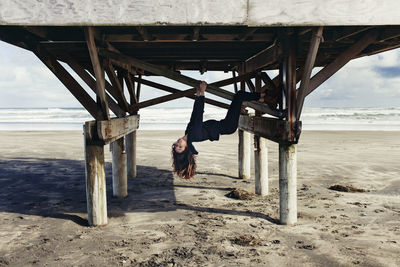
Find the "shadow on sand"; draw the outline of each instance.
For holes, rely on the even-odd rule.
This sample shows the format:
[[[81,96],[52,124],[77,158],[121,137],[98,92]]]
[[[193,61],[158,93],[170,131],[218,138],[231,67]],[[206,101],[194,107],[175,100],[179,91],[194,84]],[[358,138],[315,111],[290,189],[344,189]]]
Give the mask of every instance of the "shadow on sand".
[[[8,212],[54,218],[72,221],[82,226],[87,226],[86,206],[85,171],[85,161],[60,159],[38,158],[15,158],[7,160],[0,160],[0,212]],[[189,187],[219,190],[225,190],[229,188],[215,187],[205,187],[193,185],[174,185],[172,171],[146,166],[137,166],[138,177],[134,179],[129,179],[128,186],[128,197],[123,199],[112,197],[111,163],[106,163],[107,204],[109,217],[116,217],[123,216],[128,212],[142,211],[149,212],[162,212],[179,209],[225,214],[248,216],[262,218],[273,223],[278,223],[277,220],[262,213],[203,207],[198,207],[176,202],[174,187]]]

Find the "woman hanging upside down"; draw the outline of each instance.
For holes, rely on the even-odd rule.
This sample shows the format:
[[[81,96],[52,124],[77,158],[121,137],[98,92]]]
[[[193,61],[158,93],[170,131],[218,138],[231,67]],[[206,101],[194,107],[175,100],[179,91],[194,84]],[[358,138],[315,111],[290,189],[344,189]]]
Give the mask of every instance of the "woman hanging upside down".
[[[189,179],[193,177],[195,173],[196,167],[195,157],[198,153],[192,143],[204,141],[206,140],[215,141],[219,140],[219,135],[224,135],[233,134],[237,128],[243,100],[244,101],[250,101],[257,100],[264,102],[265,93],[260,93],[256,92],[252,93],[241,91],[235,94],[229,108],[225,118],[219,121],[215,120],[208,120],[203,122],[204,102],[204,97],[207,84],[204,80],[200,85],[200,90],[197,91],[191,116],[190,121],[185,131],[185,135],[177,140],[172,146],[173,172],[182,178]]]

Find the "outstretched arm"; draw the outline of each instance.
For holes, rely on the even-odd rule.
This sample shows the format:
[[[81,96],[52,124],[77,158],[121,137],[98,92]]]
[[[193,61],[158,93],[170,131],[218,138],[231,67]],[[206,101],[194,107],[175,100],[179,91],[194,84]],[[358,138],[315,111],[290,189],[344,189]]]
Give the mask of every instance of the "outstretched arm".
[[[203,96],[205,95],[205,91],[207,87],[207,83],[204,81],[203,80],[200,84],[199,89],[197,89],[197,93],[196,91],[197,96]]]
[[[201,82],[200,87],[197,91],[193,108],[191,116],[190,121],[186,129],[186,133],[190,135],[192,141],[196,141],[198,136],[201,136],[204,108],[204,96],[207,85],[205,81]]]

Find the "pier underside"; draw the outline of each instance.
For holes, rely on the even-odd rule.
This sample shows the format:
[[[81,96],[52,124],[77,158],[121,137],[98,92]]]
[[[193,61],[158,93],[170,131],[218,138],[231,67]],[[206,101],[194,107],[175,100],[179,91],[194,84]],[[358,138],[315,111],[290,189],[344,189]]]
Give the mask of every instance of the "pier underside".
[[[184,97],[193,98],[200,81],[182,74],[183,70],[232,72],[232,78],[212,83],[207,88],[208,93],[230,100],[234,93],[220,87],[234,85],[235,90],[266,91],[273,103],[247,102],[243,105],[255,110],[255,116],[248,116],[245,111],[239,122],[240,137],[239,162],[245,166],[248,156],[248,138],[243,138],[243,131],[254,133],[258,166],[267,164],[262,137],[279,143],[280,163],[281,223],[292,224],[297,221],[296,204],[296,148],[301,132],[301,113],[305,97],[313,91],[352,59],[375,54],[400,47],[400,26],[255,27],[235,26],[100,26],[96,27],[60,26],[0,26],[0,39],[9,43],[31,51],[48,67],[93,117],[95,121],[85,124],[87,188],[89,219],[91,225],[107,224],[107,215],[104,191],[104,145],[113,142],[113,162],[115,186],[114,195],[118,197],[126,197],[126,178],[136,176],[136,140],[135,131],[138,127],[140,109]],[[164,96],[145,101],[140,100],[141,85],[146,85],[171,93]],[[152,81],[151,76],[162,76],[189,86],[188,90],[180,90]],[[94,100],[63,66],[61,62],[68,64],[96,95]],[[257,170],[257,191],[266,194],[268,172]],[[206,99],[206,103],[227,109],[227,104],[211,99]],[[276,77],[269,77],[267,70],[279,70]],[[248,175],[241,164],[241,176],[245,179]],[[310,75],[314,67],[322,67],[315,75]],[[129,150],[126,160],[120,155],[124,153]],[[125,95],[125,86],[129,94]]]

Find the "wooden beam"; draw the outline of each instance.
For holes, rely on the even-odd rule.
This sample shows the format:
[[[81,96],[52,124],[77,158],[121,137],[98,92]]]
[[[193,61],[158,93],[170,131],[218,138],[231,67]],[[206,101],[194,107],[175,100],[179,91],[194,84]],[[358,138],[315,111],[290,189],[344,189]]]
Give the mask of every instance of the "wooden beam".
[[[393,45],[379,49],[380,50],[374,50],[376,51],[366,53],[362,53],[355,57],[356,58],[357,58],[365,56],[369,56],[373,55],[387,51],[395,49],[400,47],[400,44],[397,44]]]
[[[140,81],[144,84],[149,86],[155,88],[172,93],[178,93],[183,91],[170,87],[160,84],[147,80],[139,78],[133,76],[130,78],[134,81]],[[207,98],[205,98],[205,103],[209,104],[223,108],[229,108],[229,105],[222,103],[218,101]],[[192,88],[185,91],[194,90],[190,93],[183,95],[183,97],[187,97],[193,99],[195,98],[194,93],[196,90]],[[176,95],[178,99],[180,95]],[[171,100],[175,99],[176,98],[171,98]],[[161,102],[161,98],[160,96],[160,100]],[[142,108],[144,107],[139,107]]]
[[[131,74],[129,72],[125,71],[124,76],[127,86],[128,91],[130,96],[130,103],[131,105],[139,103],[138,102],[138,100],[136,96],[135,89],[135,84],[133,80],[131,78]]]
[[[117,89],[113,87],[111,83],[106,80],[105,81],[105,86],[106,92],[110,94],[114,99],[118,100],[118,94]],[[95,75],[93,70],[92,66],[88,66],[88,67],[87,71],[93,76]],[[118,104],[113,100],[116,105],[118,105],[120,110],[121,109],[124,113],[126,111],[123,111],[125,108]],[[96,84],[95,90],[97,90],[97,86]],[[130,106],[129,109],[128,111],[130,111]]]
[[[149,100],[141,102],[134,106],[138,109],[140,109],[158,104],[177,99],[182,97],[186,97],[194,99],[194,93],[197,91],[194,89],[186,89],[188,90],[180,91],[167,95],[163,96]],[[205,103],[212,104],[212,105],[227,109],[229,108],[229,105],[224,103],[219,102],[211,99],[205,98]]]
[[[90,74],[72,58],[68,58],[66,62],[88,86],[92,91],[96,93],[96,82]],[[114,113],[117,117],[124,117],[126,113],[107,93],[106,95],[106,99],[108,104],[110,108]]]
[[[341,54],[332,62],[326,66],[311,78],[309,86],[306,91],[305,95],[308,95],[324,82],[328,79],[352,59],[355,57],[367,47],[377,39],[378,33],[377,31],[372,31],[365,34],[362,38]]]
[[[104,70],[103,70],[98,57],[97,50],[94,39],[94,27],[85,27],[85,35],[86,41],[94,72],[96,78],[97,92],[96,91],[97,98],[97,102],[101,109],[103,113],[105,119],[109,120],[110,118],[108,109],[108,105],[106,101],[105,90],[105,83]]]
[[[278,93],[278,88],[274,81],[274,80],[277,81],[279,76],[275,77],[273,81],[266,72],[260,72],[258,75],[263,81],[265,85],[261,88],[263,88],[262,92],[263,91],[267,89],[270,90],[273,94],[273,95]]]
[[[235,39],[240,41],[244,41],[252,35],[259,29],[257,28],[248,28],[247,30],[242,33],[238,35]]]
[[[112,86],[115,90],[116,94],[116,99],[121,108],[122,108],[126,111],[129,111],[129,106],[126,100],[121,83],[120,83],[114,68],[109,61],[105,65],[105,70],[109,79],[111,82]]]
[[[243,81],[256,77],[256,73],[254,72],[250,72],[252,73],[246,73],[242,75],[236,76],[215,82],[211,83],[211,85],[219,87],[223,87],[231,84],[235,84],[237,82]],[[175,89],[161,84],[155,83],[151,81],[134,77],[132,77],[133,80],[138,82],[142,81],[143,84],[169,92],[173,92],[178,89]]]
[[[341,32],[341,36],[339,36],[335,38],[335,42],[337,42],[341,41],[345,39],[353,36],[371,29],[374,28],[370,26],[368,27],[359,27],[356,29],[350,28],[350,29],[346,31],[346,30],[341,29],[340,34]]]
[[[400,27],[398,26],[389,26],[391,27],[386,27],[380,35],[378,39],[378,41],[382,43],[391,39],[396,38],[400,36]]]
[[[97,121],[97,125],[96,129],[98,138],[106,144],[114,141],[138,129],[139,125],[139,115],[133,115],[122,118],[113,118],[115,119]]]
[[[96,103],[90,96],[82,87],[68,72],[57,60],[57,59],[52,55],[45,49],[39,45],[32,45],[28,44],[31,50],[55,75],[64,85],[81,104],[96,120],[101,119],[104,115],[98,107]]]
[[[134,58],[120,54],[109,51],[105,49],[100,49],[99,52],[102,56],[106,57],[132,65],[149,72],[166,77],[179,82],[186,84],[195,88],[199,87],[201,81],[192,78],[167,69],[161,68],[157,66]],[[250,102],[243,102],[244,105],[255,109],[271,115],[279,117],[282,116],[282,113],[278,111],[272,110],[265,104],[255,101]],[[228,91],[222,89],[210,83],[207,88],[208,92],[226,99],[232,100],[234,94]]]
[[[198,41],[199,39],[200,27],[194,27],[193,30],[192,41]]]
[[[141,100],[140,99],[141,88],[142,82],[142,76],[140,73],[138,76],[137,86],[136,95],[137,101]]]
[[[273,44],[251,57],[246,60],[244,64],[245,66],[245,72],[251,72],[256,71],[271,64],[276,62],[279,58],[280,52],[280,47],[276,45],[275,41]]]
[[[134,106],[138,109],[139,109],[151,106],[169,101],[177,99],[183,97],[189,97],[193,95],[197,91],[194,89],[187,89],[189,90],[182,91],[159,97],[149,100],[141,102]]]
[[[233,83],[234,87],[234,92],[237,93],[238,92],[238,88],[237,83],[238,82]],[[236,78],[236,71],[234,70],[232,70],[232,78]]]
[[[286,119],[289,123],[290,127],[288,132],[290,140],[294,139],[295,136],[297,136],[296,131],[297,131],[296,126],[296,71],[296,37],[293,33],[293,35],[286,35],[283,40],[283,48],[285,54],[282,65],[284,66],[282,74],[285,78],[282,80],[284,81],[283,85],[285,89],[286,95],[286,101],[287,115]]]
[[[305,97],[305,93],[309,86],[312,69],[313,69],[319,46],[320,43],[323,37],[322,38],[323,27],[321,26],[314,30],[313,31],[313,35],[311,40],[310,45],[305,64],[300,86],[298,91],[296,100],[297,104],[296,111],[296,119],[298,120],[300,117]]]
[[[290,124],[288,121],[265,117],[255,117],[245,116],[241,115],[239,121],[239,129],[250,132],[261,137],[265,138],[278,143],[285,144],[290,144],[297,143],[298,138],[294,138],[289,135],[290,129]],[[301,121],[298,121],[299,124],[301,128]]]
[[[147,42],[148,41],[152,41],[154,39],[152,35],[148,32],[147,28],[142,26],[139,26],[135,28],[137,29],[137,30],[141,36],[143,40]]]
[[[144,61],[140,60],[124,55],[111,52],[105,49],[100,49],[99,51],[102,56],[111,58],[118,61],[124,62],[131,65],[136,66],[136,67],[157,75],[160,75],[193,87],[198,88],[201,81],[192,78],[178,73],[174,71],[160,67]],[[223,98],[232,99],[233,94],[229,92],[216,87],[211,85],[208,86],[208,91]]]
[[[246,79],[246,83],[248,87],[251,92],[255,92],[256,89],[255,86],[251,80],[251,79],[247,80]]]
[[[27,26],[23,27],[25,30],[35,35],[36,36],[40,37],[42,39],[47,40],[49,39],[48,35],[48,31],[47,28],[43,27],[30,26]]]

